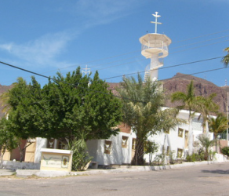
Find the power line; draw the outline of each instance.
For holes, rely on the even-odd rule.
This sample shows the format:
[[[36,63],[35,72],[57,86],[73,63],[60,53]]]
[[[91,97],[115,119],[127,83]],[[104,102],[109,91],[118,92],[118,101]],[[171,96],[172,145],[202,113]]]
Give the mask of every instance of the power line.
[[[220,68],[212,69],[203,71],[197,72],[190,74],[184,74],[180,76],[179,75],[177,76],[172,77],[174,78],[182,77],[186,76],[195,75],[199,74],[204,73],[215,71],[223,69],[225,69],[229,68],[229,67],[222,67]],[[159,80],[160,81],[161,81],[169,79],[170,78],[165,78],[167,79]]]
[[[52,79],[55,83],[56,82],[54,78],[49,77],[32,71],[22,68],[16,66],[0,61],[0,63],[11,67],[17,69],[18,69],[25,72],[32,73],[35,75],[43,77],[48,79]],[[200,62],[212,60],[219,58],[223,58],[221,57],[215,57],[213,58],[207,59],[195,61],[194,62],[190,62],[181,64],[174,65],[172,66],[164,67],[164,69],[167,68],[169,68],[177,66],[186,65]],[[223,68],[219,68],[207,70],[190,74],[184,74],[187,75],[194,75],[202,73],[210,72],[227,68],[228,67],[221,67]],[[111,95],[110,94],[99,91],[93,90],[87,88],[87,89],[83,87],[77,86],[78,87],[85,89],[89,91],[91,90],[92,91],[96,93],[105,94]],[[139,73],[141,72],[136,72],[135,73],[127,74],[124,75],[130,75]],[[122,97],[112,94],[114,96],[118,98],[120,98]],[[124,97],[124,99],[131,100],[130,98]],[[67,84],[72,86],[74,84],[70,84],[65,82]],[[184,75],[182,76],[175,76],[178,77],[183,77]],[[121,77],[119,76],[114,76],[117,77]],[[110,77],[113,78],[115,77]],[[109,79],[111,78],[106,78]],[[138,101],[141,102],[143,101]],[[122,74],[121,76],[123,76]],[[166,80],[165,78],[164,80]]]
[[[132,53],[139,52],[139,50],[133,50],[135,51],[131,51],[126,53],[121,53],[116,55],[103,58],[95,60],[89,61],[85,63],[77,64],[60,68],[58,69],[65,69],[71,67],[81,66],[82,65],[91,63],[100,61],[109,59],[114,58],[121,56],[124,56]],[[215,32],[210,34],[206,34],[190,38],[183,40],[181,40],[173,43],[177,43],[184,42],[190,40],[196,39],[202,37],[204,37],[217,34],[224,32],[225,32],[229,31],[229,29],[226,29],[226,30]],[[209,40],[198,42],[191,44],[187,44],[190,45],[196,44],[198,43],[210,41],[215,39],[219,39],[224,37],[228,37],[227,36],[223,36],[223,37],[214,38]],[[184,46],[179,46],[175,48],[183,47]],[[193,49],[195,49],[194,47]],[[110,63],[109,61],[108,63]]]
[[[212,58],[199,60],[191,62],[179,64],[174,65],[170,66],[161,67],[154,70],[162,69],[165,69],[179,66],[192,64],[206,61],[214,60],[220,58],[224,57],[222,56],[218,57],[214,57]],[[111,79],[119,77],[122,77],[123,75],[127,76],[128,75],[132,75],[145,72],[145,70],[143,71],[141,71],[130,73],[120,75],[107,78],[106,78],[103,80]]]
[[[186,49],[176,51],[169,53],[172,54],[177,53],[189,50],[198,48],[206,46],[208,46],[220,43],[229,41],[229,39],[227,40],[222,41],[209,44],[207,44],[199,46]]]
[[[183,45],[173,48],[174,49],[183,47],[193,45],[200,43],[208,42],[213,40],[220,39],[227,37],[229,37],[229,35],[225,35],[227,36],[223,36],[219,37],[206,40],[192,43],[190,44]]]
[[[50,77],[37,73],[23,68],[15,66],[11,64],[0,61],[0,63],[11,67],[17,69],[18,69],[25,72],[31,73],[35,75],[43,77],[49,79]]]
[[[52,81],[56,82],[54,78],[43,75],[29,70],[16,66],[12,65],[11,64],[0,61],[0,63],[11,67],[17,69],[18,69],[25,72],[32,73],[35,75],[43,77],[49,79],[54,80]],[[100,91],[93,90],[79,86],[77,86],[77,87],[88,90],[89,92],[89,90],[97,93],[110,95],[109,93],[105,93]],[[112,94],[114,97],[121,98],[120,96],[119,96]],[[69,83],[64,82],[64,83],[72,86],[74,85]],[[121,97],[123,98],[128,100],[132,100],[131,99],[124,97]],[[145,102],[139,101],[140,102],[144,103]]]
[[[205,45],[198,46],[196,47],[185,49],[169,53],[172,54],[185,51],[188,50],[194,49],[206,46],[217,44],[223,42],[229,41],[229,40],[225,40],[223,41],[217,42]],[[125,65],[129,64],[136,63],[136,61],[132,61],[130,62],[122,63],[115,65],[113,65],[105,67],[98,69],[97,70],[97,71],[107,69],[114,67],[121,66],[121,65]],[[141,60],[137,60],[140,61],[145,61],[148,59],[143,59]],[[124,60],[129,59],[133,59],[131,58],[127,58]],[[93,68],[91,69],[93,69],[97,68],[95,67]],[[119,62],[117,61],[112,61],[115,62]],[[229,36],[225,36],[223,37],[227,37]]]
[[[104,58],[91,61],[90,61],[85,64],[89,63],[104,60],[117,57],[119,56],[123,56],[129,54],[134,53],[140,50],[135,50],[127,53],[123,53],[116,55]],[[219,31],[214,33],[202,35],[200,36],[194,37],[184,40],[183,40],[176,42],[175,43],[187,41],[192,39],[196,39],[202,37],[203,37],[220,33],[224,32],[229,31],[229,29],[221,31]],[[172,54],[185,51],[202,47],[216,44],[221,42],[217,42],[215,43],[209,44],[207,45],[199,46],[191,48],[181,50],[169,53]],[[121,65],[132,64],[130,63],[134,63],[137,61],[131,61],[133,62],[129,62],[122,64],[124,63],[117,64],[119,65],[114,65],[107,67],[99,69],[97,70],[109,69],[107,68],[116,67]],[[198,42],[192,44],[188,44],[191,45],[203,42],[210,41],[214,39],[219,39],[228,36],[224,36],[222,37],[214,38],[209,40]],[[28,74],[29,73],[31,73],[40,76],[45,76],[45,78],[49,78],[50,77],[40,74],[38,74],[34,72],[27,70]],[[79,66],[83,64],[77,64],[79,65],[74,65],[65,67],[63,68],[58,68],[60,69],[64,69],[64,68]],[[17,69],[24,70],[26,71],[26,69],[21,68],[17,68]],[[111,63],[116,62],[118,61],[114,61],[112,62],[108,62],[108,64]],[[139,61],[143,61],[144,60],[139,60]],[[229,40],[225,40],[225,41],[229,41]],[[129,59],[131,58],[127,58],[125,59]],[[2,62],[3,64],[5,63],[3,62]],[[183,45],[186,46],[188,45]],[[184,46],[179,46],[182,47]],[[178,48],[180,47],[175,47]],[[43,72],[46,73],[48,72]],[[143,59],[145,60],[147,59]],[[105,64],[107,64],[106,62]]]
[[[229,31],[229,29],[227,29],[225,30],[216,32],[208,34],[198,36],[186,39],[174,42],[174,43],[178,43],[191,40],[194,39],[201,38],[199,37],[204,37],[216,34],[219,34],[220,33]]]

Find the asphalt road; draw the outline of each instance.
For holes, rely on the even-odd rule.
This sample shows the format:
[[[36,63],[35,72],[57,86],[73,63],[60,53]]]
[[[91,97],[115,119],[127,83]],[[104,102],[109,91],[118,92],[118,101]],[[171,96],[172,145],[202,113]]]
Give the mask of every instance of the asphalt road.
[[[229,163],[217,163],[219,164],[206,165],[159,171],[142,172],[138,172],[115,174],[105,174],[89,176],[78,176],[62,178],[46,179],[32,179],[0,178],[0,196],[79,196],[83,195],[90,196],[90,195],[97,196],[111,196],[115,195],[122,196],[155,196],[216,196],[229,196]]]

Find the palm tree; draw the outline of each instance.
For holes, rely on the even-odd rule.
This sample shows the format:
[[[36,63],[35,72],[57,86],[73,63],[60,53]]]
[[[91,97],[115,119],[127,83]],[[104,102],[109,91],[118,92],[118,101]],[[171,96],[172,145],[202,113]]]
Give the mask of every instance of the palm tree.
[[[217,113],[219,108],[219,107],[213,100],[213,98],[217,95],[214,93],[208,97],[204,98],[206,97],[199,96],[195,99],[197,100],[196,104],[196,108],[197,110],[200,114],[198,118],[200,120],[201,117],[203,121],[202,123],[203,131],[204,135],[207,131],[209,118],[210,113]]]
[[[213,132],[215,141],[216,141],[216,150],[217,148],[217,137],[218,133],[220,133],[224,131],[228,128],[228,122],[227,117],[222,114],[218,114],[216,118],[210,118],[209,125],[209,131],[212,132]]]
[[[117,90],[122,100],[123,104],[123,122],[131,126],[136,135],[135,154],[131,164],[140,165],[144,164],[144,146],[147,140],[148,136],[156,134],[156,133],[168,128],[175,127],[177,122],[174,117],[170,113],[172,112],[167,110],[162,111],[161,108],[164,98],[163,93],[160,89],[161,85],[158,81],[153,81],[148,78],[144,83],[140,75],[138,75],[138,82],[133,77],[129,78],[123,78],[121,85]]]
[[[205,160],[209,159],[210,158],[209,155],[209,148],[214,145],[214,140],[210,140],[210,139],[207,134],[202,134],[198,136],[198,139],[201,145],[205,150]]]
[[[225,48],[224,51],[226,51],[228,54],[227,55],[223,57],[222,62],[224,63],[225,67],[227,67],[229,63],[229,47]]]
[[[188,121],[189,125],[189,152],[190,156],[192,154],[192,150],[193,146],[192,147],[193,140],[192,125],[192,119],[195,113],[193,110],[195,110],[196,106],[196,97],[194,93],[194,87],[193,82],[192,80],[188,86],[187,85],[187,89],[186,93],[182,92],[176,92],[171,95],[171,102],[179,101],[183,104],[179,106],[176,108],[183,109],[188,109],[189,113]]]

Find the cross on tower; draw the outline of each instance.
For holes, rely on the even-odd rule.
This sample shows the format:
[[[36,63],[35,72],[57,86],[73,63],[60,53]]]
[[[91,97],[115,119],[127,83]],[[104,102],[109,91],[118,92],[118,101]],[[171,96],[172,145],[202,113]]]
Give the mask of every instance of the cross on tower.
[[[157,18],[161,17],[162,16],[158,15],[158,12],[155,12],[155,14],[151,14],[155,17],[155,22],[152,21],[150,22],[155,24],[155,35],[157,32],[157,24],[163,24],[159,22],[157,22]]]

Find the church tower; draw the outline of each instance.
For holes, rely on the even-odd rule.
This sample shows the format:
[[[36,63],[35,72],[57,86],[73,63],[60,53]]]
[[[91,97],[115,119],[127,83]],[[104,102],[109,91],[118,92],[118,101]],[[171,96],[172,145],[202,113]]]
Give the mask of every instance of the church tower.
[[[171,39],[165,35],[163,34],[158,34],[157,31],[157,25],[163,23],[159,23],[158,20],[159,16],[157,11],[155,14],[151,14],[155,17],[155,22],[150,22],[155,24],[155,33],[149,33],[143,36],[139,39],[142,46],[141,49],[141,53],[144,57],[152,59],[149,65],[145,67],[145,80],[148,76],[153,81],[158,79],[158,68],[159,68],[163,66],[163,58],[167,56],[168,56],[168,47],[171,43]]]

